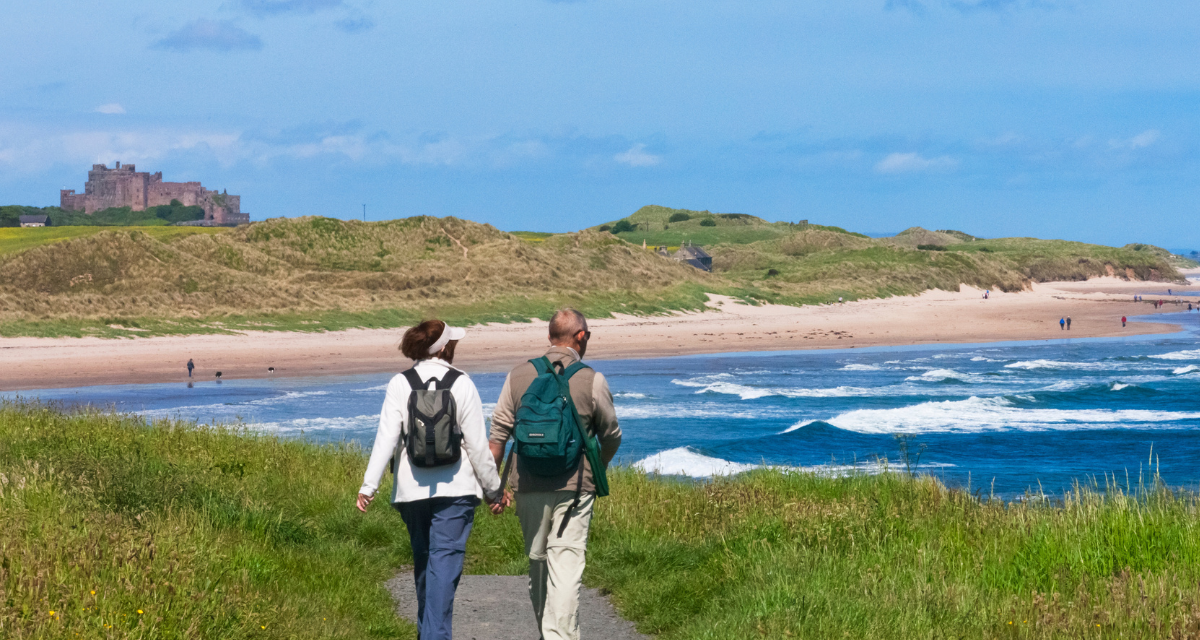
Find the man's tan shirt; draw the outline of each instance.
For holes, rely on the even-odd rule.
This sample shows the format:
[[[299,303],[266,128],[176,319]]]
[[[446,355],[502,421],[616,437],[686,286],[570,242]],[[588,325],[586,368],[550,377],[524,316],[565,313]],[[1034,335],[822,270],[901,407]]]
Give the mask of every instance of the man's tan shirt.
[[[618,449],[622,439],[609,386],[603,375],[589,368],[578,371],[569,381],[570,392],[585,429],[599,439],[602,459],[611,459]],[[512,438],[516,412],[520,406],[520,400],[538,374],[533,364],[525,362],[515,368],[508,374],[492,416],[489,442],[503,444]],[[516,467],[510,472],[509,483],[514,492],[518,490],[518,478],[521,490],[528,492],[540,492],[566,490],[575,491],[580,485],[580,473],[582,473],[582,491],[595,492],[591,468],[586,456],[581,456],[579,468],[554,477],[539,476],[522,471],[522,463],[518,455]],[[578,358],[573,350],[561,347],[552,347],[545,355],[552,363],[560,362],[564,368],[577,362]]]

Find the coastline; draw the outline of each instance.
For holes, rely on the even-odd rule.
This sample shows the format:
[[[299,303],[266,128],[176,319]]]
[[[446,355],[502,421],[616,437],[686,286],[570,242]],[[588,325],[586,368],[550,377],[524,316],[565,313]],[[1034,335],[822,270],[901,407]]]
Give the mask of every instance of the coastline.
[[[985,301],[982,291],[963,285],[958,292],[928,291],[919,295],[800,307],[743,304],[713,295],[708,311],[644,317],[620,316],[589,321],[593,336],[588,355],[589,359],[636,359],[720,353],[791,351],[1084,338],[1105,338],[1176,333],[1181,327],[1176,320],[1154,322],[1152,316],[1180,311],[1193,297],[1156,311],[1147,303],[1132,303],[1135,292],[1155,300],[1167,288],[1190,293],[1200,286],[1126,281],[1115,278],[1098,278],[1083,282],[1033,284],[1033,289],[1015,293],[993,292]],[[222,379],[343,375],[400,371],[410,365],[397,351],[403,329],[355,329],[329,333],[249,332],[237,335],[174,336],[137,339],[61,338],[0,338],[0,391],[100,385],[187,381],[185,364],[190,357],[196,361],[196,380],[208,380],[221,370]],[[499,372],[541,352],[546,344],[545,321],[473,326],[458,351],[456,363],[471,372]],[[1070,315],[1074,321],[1070,333],[1057,327],[1058,318]],[[1143,317],[1122,329],[1120,316]]]

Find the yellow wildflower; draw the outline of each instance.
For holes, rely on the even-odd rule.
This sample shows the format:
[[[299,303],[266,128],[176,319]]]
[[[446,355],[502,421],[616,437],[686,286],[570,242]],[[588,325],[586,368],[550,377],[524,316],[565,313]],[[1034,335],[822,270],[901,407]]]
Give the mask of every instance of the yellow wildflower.
[[[138,608],[137,612],[139,615],[143,614],[143,610],[139,609]]]

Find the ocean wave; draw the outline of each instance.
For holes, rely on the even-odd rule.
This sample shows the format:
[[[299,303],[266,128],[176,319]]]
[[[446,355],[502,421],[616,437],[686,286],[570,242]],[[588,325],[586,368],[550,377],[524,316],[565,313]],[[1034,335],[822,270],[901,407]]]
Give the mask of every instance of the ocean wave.
[[[1182,375],[1200,371],[1200,366],[1194,365],[1188,365],[1183,367],[1177,368],[1172,371],[1173,375]]]
[[[1118,382],[1114,382],[1110,388],[1113,391],[1119,391],[1136,385]]]
[[[1147,356],[1151,358],[1166,360],[1200,360],[1200,349],[1193,350],[1187,350],[1154,355]]]
[[[623,420],[652,419],[708,419],[713,418],[736,419],[787,418],[795,416],[795,411],[791,411],[746,405],[708,402],[704,403],[689,402],[678,404],[654,403],[624,404],[616,403],[616,413],[618,418]]]
[[[841,414],[825,421],[840,429],[857,433],[878,434],[907,433],[974,433],[998,431],[1032,431],[1077,430],[1134,425],[1170,428],[1170,423],[1185,421],[1200,420],[1200,412],[1182,412],[1147,410],[1068,409],[1017,408],[1012,401],[1002,397],[979,398],[972,397],[966,400],[948,401],[933,401],[894,409],[858,409]]]
[[[725,373],[712,376],[706,376],[685,380],[676,379],[671,381],[675,385],[693,388],[697,388],[696,394],[711,393],[735,395],[745,400],[774,396],[794,398],[857,397],[879,395],[878,389],[874,389],[846,386],[813,389],[797,388],[754,387],[728,381]]]
[[[636,392],[614,392],[612,397],[616,398],[643,399],[647,397],[645,394]]]
[[[848,364],[842,367],[841,370],[848,371],[878,371],[882,369],[879,365],[867,364]]]
[[[647,473],[686,476],[697,478],[725,475],[733,475],[761,468],[761,465],[738,463],[703,455],[688,447],[680,447],[652,455],[633,464],[633,467]]]
[[[1117,367],[1110,363],[1096,362],[1067,362],[1041,359],[1036,360],[1015,362],[1004,366],[1005,368],[1030,370],[1041,369],[1080,370],[1109,370],[1120,369],[1123,367]]]
[[[633,464],[633,468],[649,473],[704,478],[733,475],[760,469],[774,469],[786,472],[799,473],[812,473],[824,476],[837,477],[858,473],[875,474],[899,467],[886,461],[880,462],[867,462],[851,465],[828,464],[811,466],[785,466],[739,463],[704,455],[689,447],[679,447],[651,455]],[[919,465],[919,469],[932,469],[956,466],[952,464],[927,463]]]
[[[246,428],[255,431],[280,434],[296,434],[302,432],[316,434],[331,432],[372,430],[378,427],[379,415],[361,415],[352,417],[312,418],[304,418],[282,421],[246,423]]]
[[[904,380],[912,382],[928,381],[937,382],[948,380],[956,380],[962,382],[970,382],[978,380],[980,376],[979,374],[958,372],[951,369],[933,369],[916,376],[909,376]]]

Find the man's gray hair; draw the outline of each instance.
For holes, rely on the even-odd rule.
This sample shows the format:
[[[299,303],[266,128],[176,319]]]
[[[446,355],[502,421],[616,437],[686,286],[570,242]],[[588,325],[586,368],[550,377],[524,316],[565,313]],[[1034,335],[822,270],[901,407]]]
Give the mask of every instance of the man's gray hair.
[[[583,314],[573,308],[564,308],[555,312],[549,324],[549,336],[551,343],[556,344],[570,339],[579,332],[587,330],[587,323]]]

